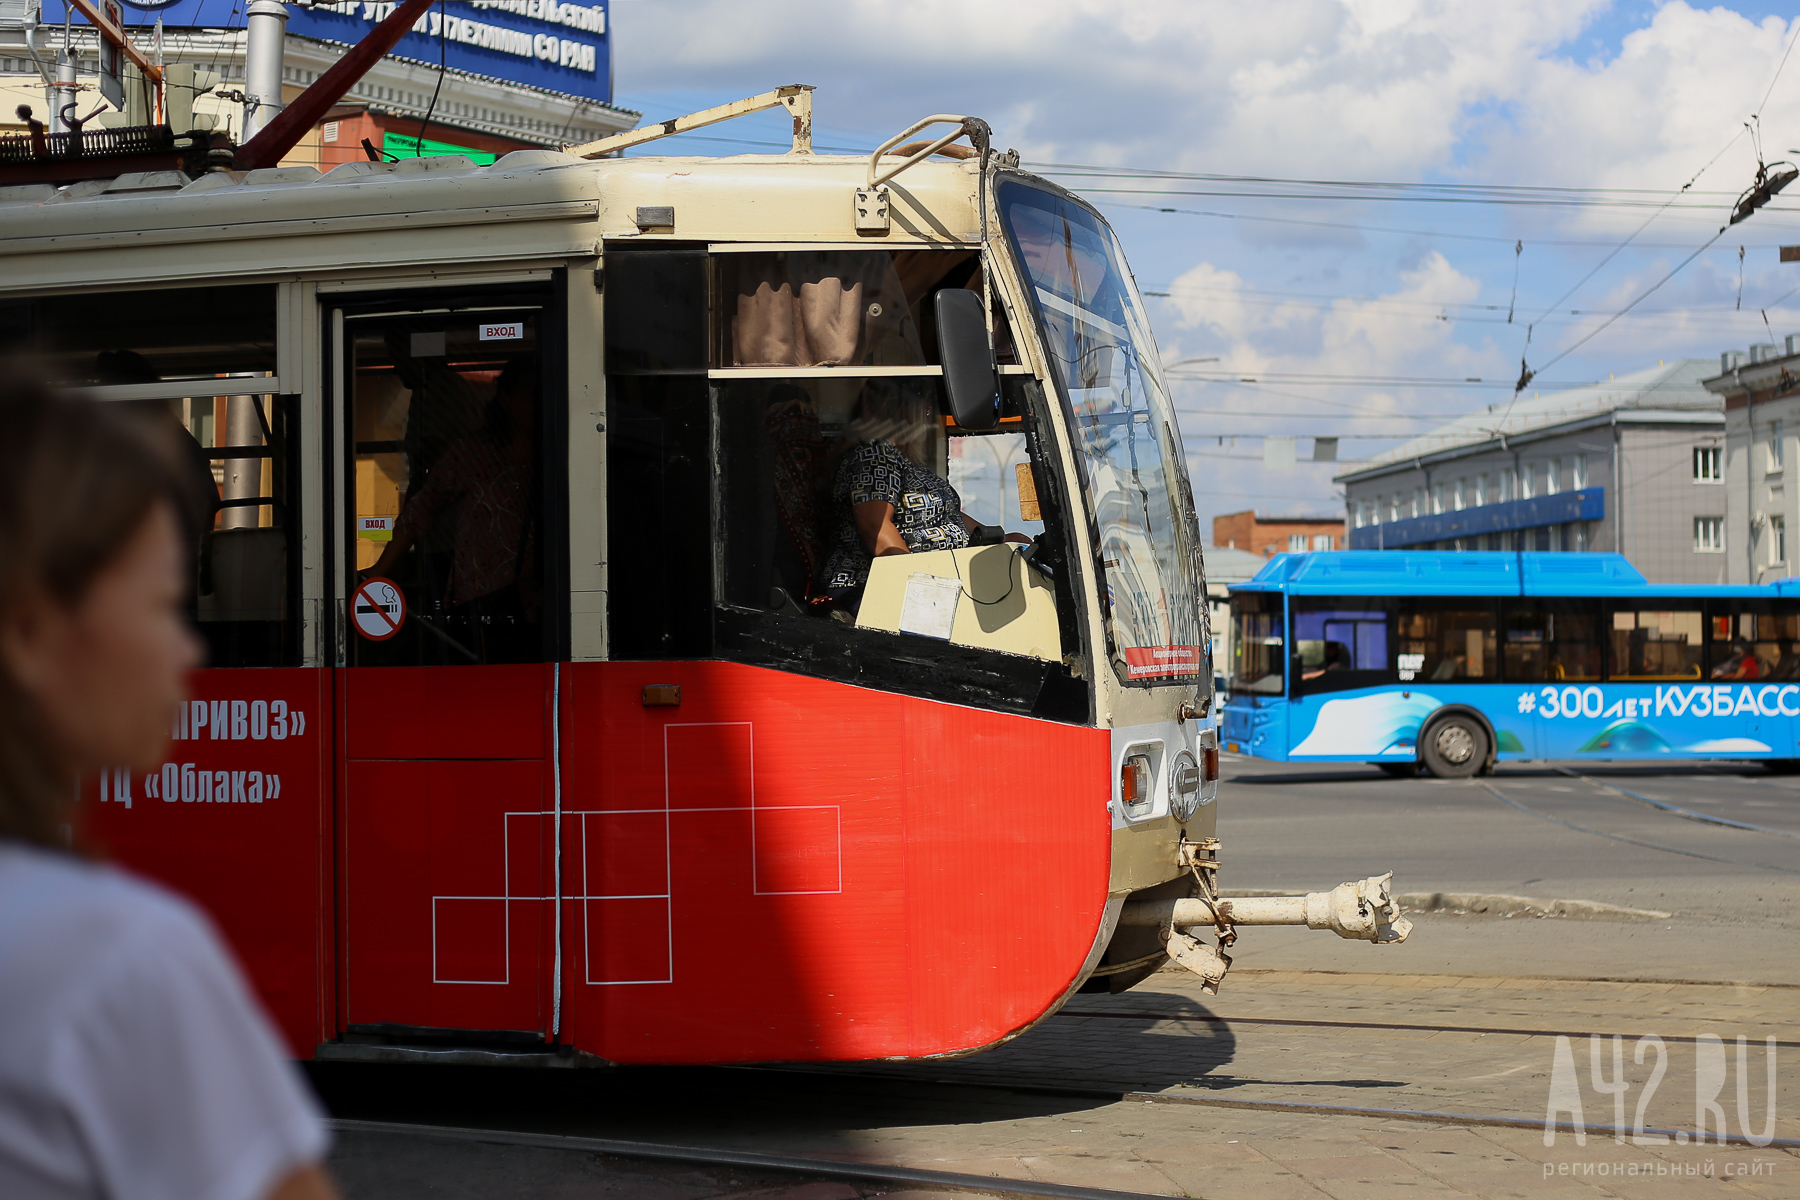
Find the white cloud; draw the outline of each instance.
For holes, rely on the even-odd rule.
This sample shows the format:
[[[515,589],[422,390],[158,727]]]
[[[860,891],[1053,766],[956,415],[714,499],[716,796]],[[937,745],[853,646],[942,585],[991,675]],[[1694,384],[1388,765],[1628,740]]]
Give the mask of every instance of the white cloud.
[[[1507,100],[1533,63],[1575,32],[1606,0],[1520,0],[1508,4],[1375,0],[1275,0],[1257,5],[1150,0],[1124,6],[1090,0],[927,0],[903,5],[862,0],[696,0],[690,3],[628,3],[615,8],[622,90],[723,89],[751,92],[796,79],[817,83],[820,126],[872,134],[928,111],[969,111],[990,119],[1002,144],[1019,146],[1032,159],[1200,167],[1226,160],[1232,170],[1326,170],[1363,176],[1433,169],[1456,142],[1465,106]]]
[[[1627,35],[1616,58],[1581,64],[1556,56],[1543,56],[1515,86],[1515,117],[1509,124],[1485,130],[1487,149],[1478,167],[1487,179],[1563,185],[1674,189],[1686,182],[1738,134],[1768,88],[1789,39],[1789,26],[1776,16],[1756,21],[1725,8],[1697,10],[1677,0],[1660,7],[1648,25]],[[1768,159],[1781,158],[1800,135],[1800,63],[1791,62],[1761,115]],[[1756,161],[1751,138],[1745,135],[1694,185],[1696,190],[1736,193],[1749,185]],[[1583,214],[1589,227],[1630,229],[1649,213],[1608,211]],[[1713,212],[1682,214],[1701,239],[1722,221],[1730,200],[1712,195]]]
[[[1218,353],[1223,371],[1239,374],[1269,372],[1351,375],[1465,376],[1504,368],[1504,357],[1490,346],[1475,347],[1457,340],[1454,313],[1481,296],[1482,281],[1457,270],[1442,253],[1432,252],[1413,268],[1400,272],[1400,286],[1376,297],[1321,302],[1255,293],[1238,273],[1202,261],[1170,285],[1167,303],[1177,329],[1197,332],[1205,348],[1196,350],[1183,341],[1166,339],[1165,357],[1171,360],[1203,353]]]

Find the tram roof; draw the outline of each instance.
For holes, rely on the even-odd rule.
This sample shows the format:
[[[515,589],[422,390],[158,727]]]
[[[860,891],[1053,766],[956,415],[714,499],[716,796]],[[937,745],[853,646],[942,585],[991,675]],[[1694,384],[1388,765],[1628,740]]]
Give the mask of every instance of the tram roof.
[[[1335,551],[1277,554],[1248,582],[1231,585],[1230,592],[1285,592],[1293,594],[1395,596],[1512,595],[1554,597],[1623,597],[1649,595],[1660,597],[1732,597],[1755,598],[1800,597],[1800,578],[1781,579],[1760,586],[1651,584],[1622,554],[1606,553]]]
[[[193,180],[175,171],[144,173],[62,187],[39,185],[0,188],[0,292],[153,282],[159,269],[172,281],[197,277],[275,275],[417,263],[592,255],[598,241],[846,243],[870,247],[971,244],[981,236],[974,163],[935,159],[914,165],[890,187],[892,231],[882,237],[856,234],[852,196],[866,180],[868,158],[824,155],[746,155],[714,158],[650,156],[586,160],[551,150],[522,150],[482,167],[460,156],[343,164],[324,173],[304,165],[212,174]],[[448,246],[418,233],[457,227],[496,226],[507,234]],[[639,208],[674,208],[674,227],[639,228]],[[358,246],[303,247],[318,235],[354,235]],[[271,238],[292,238],[293,253],[268,253]],[[221,246],[255,241],[259,253],[220,251]],[[43,270],[30,269],[32,256],[44,256]],[[382,249],[384,237],[408,243]]]

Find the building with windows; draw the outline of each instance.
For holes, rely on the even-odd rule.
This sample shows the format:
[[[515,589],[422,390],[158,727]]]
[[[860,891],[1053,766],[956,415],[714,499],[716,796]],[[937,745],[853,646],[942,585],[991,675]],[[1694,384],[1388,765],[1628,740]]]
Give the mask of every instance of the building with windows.
[[[552,148],[592,140],[636,126],[640,114],[613,105],[609,0],[544,3],[539,0],[443,0],[366,73],[281,164],[329,169],[344,162],[460,154],[483,164],[514,150]],[[245,7],[241,0],[123,0],[122,21],[133,41],[168,65],[193,64],[215,85],[192,104],[198,127],[239,139],[243,129],[246,48]],[[65,0],[0,0],[0,134],[23,132],[15,110],[22,102],[43,120],[51,103],[45,86],[64,47]],[[394,8],[378,0],[324,0],[311,5],[289,4],[283,62],[283,103],[291,102]],[[65,31],[78,87],[77,115],[96,115],[94,127],[149,121],[149,114],[109,111],[99,91],[99,48],[94,28],[75,15]]]
[[[1723,495],[1715,527],[1707,531],[1725,557],[1727,581],[1734,583],[1756,583],[1800,573],[1790,555],[1789,529],[1800,523],[1800,505],[1795,488],[1789,488],[1786,467],[1795,458],[1794,436],[1800,428],[1800,335],[1788,335],[1781,344],[1755,344],[1746,351],[1722,353],[1717,376],[1705,380],[1705,387],[1723,401],[1725,442],[1703,463]],[[1696,457],[1695,472],[1704,465]]]
[[[1253,509],[1213,517],[1213,546],[1255,553],[1265,559],[1278,553],[1345,549],[1345,522],[1337,517],[1300,516],[1263,516]]]
[[[1497,403],[1345,470],[1335,478],[1346,491],[1349,548],[1568,551],[1617,551],[1655,583],[1718,583],[1727,579],[1725,412],[1709,378],[1717,370],[1710,361],[1686,358],[1568,391],[1530,393]]]

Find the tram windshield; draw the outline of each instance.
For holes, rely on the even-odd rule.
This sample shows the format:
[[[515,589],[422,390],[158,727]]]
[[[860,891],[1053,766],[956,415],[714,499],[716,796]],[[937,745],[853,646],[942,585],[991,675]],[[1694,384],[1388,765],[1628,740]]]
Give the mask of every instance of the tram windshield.
[[[1134,681],[1184,679],[1202,673],[1205,638],[1201,625],[1199,558],[1178,429],[1162,379],[1153,336],[1118,242],[1106,224],[1083,206],[1056,194],[1010,180],[999,187],[998,200],[1004,228],[1029,280],[1052,371],[1068,411],[1098,531],[1114,653],[1125,676]]]

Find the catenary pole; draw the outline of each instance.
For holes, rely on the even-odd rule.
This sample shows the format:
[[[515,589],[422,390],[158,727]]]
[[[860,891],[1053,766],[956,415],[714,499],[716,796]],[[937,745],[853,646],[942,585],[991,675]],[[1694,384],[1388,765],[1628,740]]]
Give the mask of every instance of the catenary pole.
[[[247,142],[265,127],[284,107],[282,96],[283,54],[287,14],[284,0],[250,0],[247,11],[246,84],[241,141]]]

